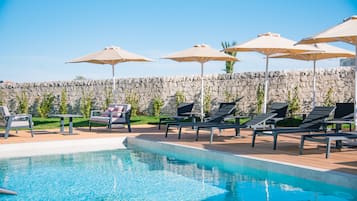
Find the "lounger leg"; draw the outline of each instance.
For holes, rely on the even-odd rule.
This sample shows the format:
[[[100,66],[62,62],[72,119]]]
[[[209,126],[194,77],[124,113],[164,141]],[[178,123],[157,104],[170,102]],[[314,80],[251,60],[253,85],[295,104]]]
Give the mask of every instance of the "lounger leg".
[[[277,140],[278,134],[277,133],[273,133],[274,141],[273,149],[276,150],[277,144]]]
[[[254,130],[252,140],[252,147],[256,146],[255,145],[255,141],[257,133],[256,130]]]
[[[9,135],[9,130],[10,132],[12,122],[12,118],[9,118],[6,125],[5,133],[4,138],[7,139]]]
[[[210,131],[210,144],[212,144],[213,140],[214,130],[213,126]]]
[[[168,136],[168,132],[170,125],[171,124],[167,124],[166,128],[165,137],[166,139]]]
[[[7,127],[5,131],[5,133],[4,138],[7,139],[9,135],[10,128]]]
[[[127,124],[128,128],[128,132],[131,132],[131,125],[129,121]]]
[[[235,124],[238,126],[235,128],[236,136],[240,136],[240,118],[236,118],[235,120]]]
[[[196,129],[196,139],[194,140],[198,141],[198,137],[200,128],[198,126]]]
[[[31,127],[30,129],[31,137],[34,137],[33,129]]]
[[[326,143],[326,153],[325,157],[326,159],[329,158],[331,143],[331,141],[329,137]]]
[[[304,146],[305,136],[301,136],[301,140],[299,154],[302,155],[303,153]]]
[[[181,139],[181,136],[182,126],[179,126],[178,133],[178,139]]]
[[[159,120],[158,128],[160,131],[161,127],[161,119],[162,121],[161,117]]]
[[[34,138],[33,129],[32,119],[30,115],[29,120],[29,126],[32,138],[33,136]]]
[[[235,129],[236,136],[239,136],[240,134],[240,130],[237,126]]]

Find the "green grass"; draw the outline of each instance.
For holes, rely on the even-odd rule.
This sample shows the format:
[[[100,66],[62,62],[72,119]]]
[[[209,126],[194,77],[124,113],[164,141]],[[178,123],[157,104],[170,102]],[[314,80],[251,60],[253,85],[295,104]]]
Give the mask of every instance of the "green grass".
[[[58,128],[60,125],[60,119],[58,118],[47,118],[33,117],[34,127],[34,129],[45,129]],[[157,124],[159,120],[159,117],[149,116],[137,116],[135,117],[131,117],[131,123],[132,125],[151,124]],[[73,118],[73,126],[76,127],[88,127],[89,123],[87,118]],[[65,126],[68,126],[69,122],[68,118],[65,118]]]
[[[47,118],[33,117],[34,127],[34,129],[38,129],[39,130],[44,129],[48,129],[59,128],[60,124],[60,119],[58,118]],[[131,117],[131,124],[133,125],[137,125],[150,124],[154,125],[158,124],[159,120],[159,117],[150,116],[146,116],[140,115],[142,116]],[[300,125],[302,121],[301,118],[288,118],[278,122],[278,126],[281,127],[295,127]],[[88,127],[89,125],[88,118],[73,118],[73,123],[74,127]],[[249,120],[248,118],[244,119],[241,119],[240,123],[242,124]],[[68,126],[69,122],[68,118],[66,118],[65,121],[65,126]],[[344,130],[345,129],[349,128],[348,125],[343,125]],[[1,131],[4,128],[0,128]],[[234,120],[231,121],[234,122]]]

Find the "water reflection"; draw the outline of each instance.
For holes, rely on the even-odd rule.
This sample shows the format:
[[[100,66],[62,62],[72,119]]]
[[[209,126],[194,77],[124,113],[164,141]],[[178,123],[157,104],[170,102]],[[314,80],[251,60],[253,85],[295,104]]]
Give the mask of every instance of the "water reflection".
[[[202,182],[202,189],[196,189],[199,190],[204,190],[204,184],[209,184],[221,188],[226,189],[228,193],[205,199],[208,200],[252,200],[252,198],[269,201],[276,200],[320,200],[352,200],[357,199],[357,194],[350,189],[329,185],[318,182],[305,180],[290,176],[264,171],[242,167],[237,169],[241,170],[233,173],[223,171],[218,167],[190,162],[185,161],[172,157],[142,152],[138,152],[135,156],[140,156],[140,161],[146,164],[150,170],[154,171],[159,170],[167,171]],[[343,193],[334,193],[339,191]]]

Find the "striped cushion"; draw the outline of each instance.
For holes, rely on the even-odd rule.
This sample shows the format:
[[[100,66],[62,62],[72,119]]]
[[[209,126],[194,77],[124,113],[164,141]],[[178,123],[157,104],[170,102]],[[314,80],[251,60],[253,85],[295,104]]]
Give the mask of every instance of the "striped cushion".
[[[112,117],[118,118],[119,116],[120,118],[124,109],[124,108],[125,107],[116,105],[114,106],[107,107],[109,108],[104,112],[100,115],[103,117],[109,117],[110,115],[111,113],[112,115]]]

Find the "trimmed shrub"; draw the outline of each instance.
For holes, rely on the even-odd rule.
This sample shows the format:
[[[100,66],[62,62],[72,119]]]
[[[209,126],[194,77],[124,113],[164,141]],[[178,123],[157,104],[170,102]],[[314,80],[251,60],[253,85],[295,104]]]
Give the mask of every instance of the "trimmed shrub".
[[[16,95],[16,98],[18,102],[18,107],[17,111],[18,113],[27,114],[29,110],[29,102],[27,94],[24,91],[20,94],[22,95]]]
[[[50,94],[44,94],[42,99],[38,107],[38,112],[40,116],[40,117],[44,118],[48,116],[52,107],[53,101],[54,103],[55,96],[53,94],[49,93]]]
[[[182,103],[186,101],[186,99],[183,92],[181,91],[177,91],[175,94],[176,107],[177,107]]]
[[[264,102],[264,92],[263,88],[261,84],[259,84],[257,90],[256,94],[257,100],[257,113],[261,113],[262,111],[262,106]]]
[[[329,89],[324,100],[324,106],[334,106],[335,104],[333,100],[333,90],[334,89],[330,88]]]
[[[154,97],[153,104],[153,115],[155,116],[159,116],[161,112],[161,109],[164,104],[164,102],[160,97],[156,97],[155,99]]]
[[[125,101],[126,103],[131,104],[131,115],[135,117],[136,116],[138,115],[139,103],[139,95],[137,93],[130,91],[132,92],[127,92],[126,94]]]
[[[92,107],[93,102],[92,99],[92,93],[87,93],[86,95],[83,91],[82,97],[80,101],[80,108],[81,114],[82,114],[84,118],[89,118],[91,109]]]
[[[61,93],[60,106],[59,110],[60,114],[64,114],[68,113],[67,102],[67,94],[64,88]]]

